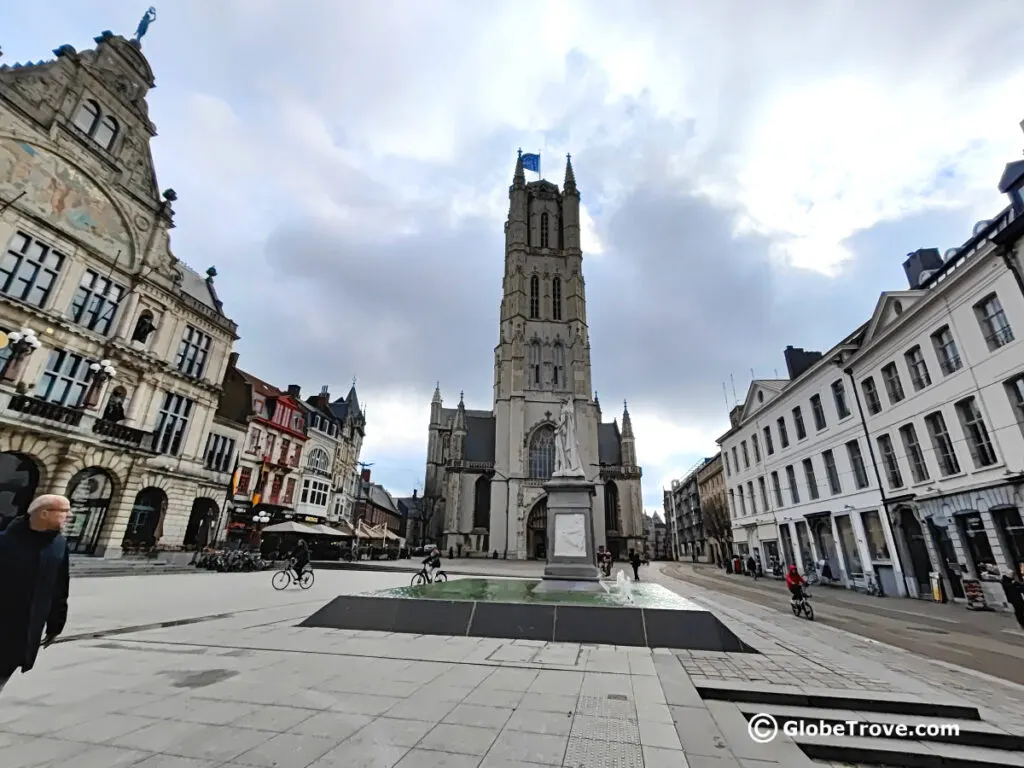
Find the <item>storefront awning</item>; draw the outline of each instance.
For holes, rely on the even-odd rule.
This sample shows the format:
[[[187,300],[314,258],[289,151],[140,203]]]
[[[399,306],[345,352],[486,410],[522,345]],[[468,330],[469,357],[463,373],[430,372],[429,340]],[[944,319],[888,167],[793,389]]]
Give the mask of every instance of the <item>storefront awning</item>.
[[[804,518],[809,520],[818,518],[823,517],[831,516],[832,512],[830,511],[820,511],[816,512],[810,512],[804,514]]]
[[[291,521],[270,525],[262,529],[262,533],[271,533],[284,534],[288,533],[310,535],[323,535],[315,527]]]
[[[322,535],[333,537],[347,537],[350,535],[336,529],[323,524],[318,524],[316,525],[310,526],[314,531]]]

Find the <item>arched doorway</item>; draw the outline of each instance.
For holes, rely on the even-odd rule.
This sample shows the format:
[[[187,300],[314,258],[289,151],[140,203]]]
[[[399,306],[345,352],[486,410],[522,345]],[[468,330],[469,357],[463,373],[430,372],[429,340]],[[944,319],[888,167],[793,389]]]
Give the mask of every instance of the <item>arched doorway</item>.
[[[615,561],[619,559],[623,549],[621,535],[619,494],[616,484],[610,480],[605,483],[604,490],[605,523],[606,535],[606,547]]]
[[[22,454],[4,451],[0,456],[0,530],[4,529],[16,516],[25,514],[36,492],[40,478],[39,468],[34,460]]]
[[[155,487],[148,487],[143,489],[137,494],[132,508],[123,541],[123,547],[146,547],[155,545],[161,536],[163,519],[167,506],[167,497],[163,490]]]
[[[536,503],[529,514],[527,522],[527,559],[546,560],[546,548],[547,526],[548,519],[546,497]]]
[[[106,471],[96,466],[83,470],[73,477],[68,486],[67,495],[70,501],[71,513],[66,530],[69,552],[79,554],[93,554],[97,546],[99,534],[113,495],[113,483]]]
[[[201,549],[209,544],[213,540],[216,526],[219,515],[219,506],[213,499],[202,497],[194,500],[183,540],[183,546],[188,549]]]

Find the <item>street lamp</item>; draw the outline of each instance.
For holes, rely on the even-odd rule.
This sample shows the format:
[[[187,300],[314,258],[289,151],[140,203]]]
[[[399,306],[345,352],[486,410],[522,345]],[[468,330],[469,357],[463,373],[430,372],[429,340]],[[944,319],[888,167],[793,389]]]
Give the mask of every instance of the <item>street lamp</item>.
[[[20,369],[20,364],[23,359],[41,346],[41,343],[37,337],[35,331],[30,328],[22,328],[21,330],[8,334],[7,338],[10,355],[0,368],[0,380],[12,380],[16,378]]]
[[[92,372],[95,379],[102,382],[115,377],[116,371],[110,360],[105,359],[98,362],[94,362],[89,365],[89,370]]]
[[[34,330],[30,328],[23,328],[19,331],[8,334],[9,345],[11,348],[13,355],[17,356],[37,349],[42,345]]]

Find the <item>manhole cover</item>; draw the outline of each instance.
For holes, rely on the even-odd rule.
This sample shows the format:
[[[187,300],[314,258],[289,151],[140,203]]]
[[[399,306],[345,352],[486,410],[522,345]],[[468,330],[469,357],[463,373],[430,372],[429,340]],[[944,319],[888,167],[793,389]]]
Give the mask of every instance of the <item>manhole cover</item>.
[[[913,631],[922,632],[943,635],[948,635],[949,632],[940,629],[928,627],[910,626],[906,628]]]
[[[623,701],[628,701],[628,696],[621,694],[608,694],[606,698],[610,700]]]

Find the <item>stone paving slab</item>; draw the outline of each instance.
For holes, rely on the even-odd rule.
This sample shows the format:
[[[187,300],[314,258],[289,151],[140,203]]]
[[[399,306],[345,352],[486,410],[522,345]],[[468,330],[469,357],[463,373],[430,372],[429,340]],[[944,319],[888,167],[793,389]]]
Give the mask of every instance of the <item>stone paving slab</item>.
[[[740,637],[766,653],[738,658],[711,653],[458,637],[453,638],[297,628],[293,625],[311,612],[304,593],[293,593],[294,604],[273,603],[260,610],[194,624],[146,630],[107,639],[63,643],[46,650],[32,675],[13,679],[0,698],[1,768],[41,768],[47,764],[171,766],[178,768],[284,768],[486,766],[614,766],[736,768],[814,765],[783,736],[764,750],[748,740],[741,710],[728,702],[702,702],[694,684],[755,685],[777,690],[885,693],[964,699],[963,690],[979,678],[905,654],[804,622],[790,632],[776,616],[758,614],[756,608],[698,594]],[[1024,714],[1022,691],[999,687],[990,713],[999,726],[1013,730],[1012,707]],[[982,687],[973,694],[983,697],[993,689]]]

